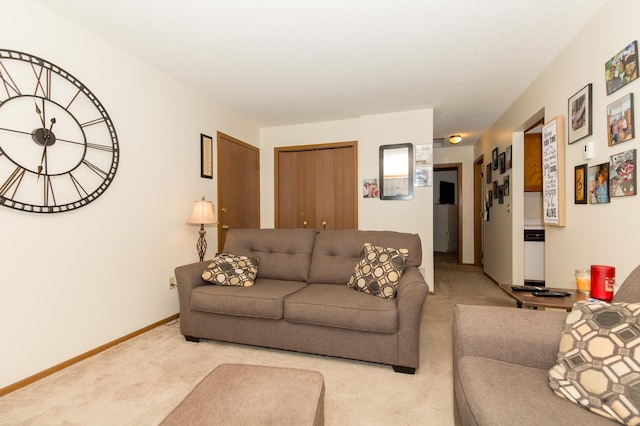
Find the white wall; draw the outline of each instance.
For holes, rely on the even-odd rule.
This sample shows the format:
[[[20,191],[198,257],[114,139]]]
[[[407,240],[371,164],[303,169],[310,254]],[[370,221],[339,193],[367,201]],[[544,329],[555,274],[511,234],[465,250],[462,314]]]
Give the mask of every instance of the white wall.
[[[0,311],[1,349],[0,388],[18,381],[178,312],[177,292],[168,290],[168,280],[177,265],[198,260],[195,245],[198,228],[185,225],[192,202],[204,195],[211,200],[216,200],[216,180],[200,179],[200,132],[215,137],[218,130],[255,145],[259,144],[259,130],[248,122],[218,107],[189,89],[31,0],[12,1],[0,0],[3,17],[0,33],[3,47],[33,54],[64,68],[89,87],[108,110],[119,137],[121,161],[113,183],[100,198],[79,210],[57,214],[32,214],[0,207],[0,257],[2,264]],[[211,228],[208,237],[209,247],[217,247],[215,228]]]
[[[358,185],[366,178],[377,178],[379,174],[379,146],[394,143],[432,144],[433,124],[433,111],[430,109],[398,113],[364,116],[356,119],[260,129],[261,153],[261,227],[274,227],[274,148],[282,146],[303,145],[349,141],[358,141]],[[433,187],[415,187],[414,192],[414,199],[406,201],[371,199],[360,198],[358,204],[358,219],[359,229],[380,230],[389,230],[419,234],[422,242],[423,256],[422,266],[425,270],[426,281],[433,291],[433,243],[432,239],[433,203]]]
[[[545,261],[547,286],[575,288],[574,269],[589,267],[592,263],[616,266],[617,283],[621,283],[638,263],[637,249],[640,226],[637,216],[640,206],[640,195],[612,199],[611,203],[602,205],[575,205],[573,199],[573,175],[575,166],[586,163],[594,165],[610,161],[608,156],[627,150],[640,148],[640,133],[636,131],[635,139],[611,147],[607,146],[606,106],[627,94],[640,92],[640,80],[636,80],[610,96],[606,96],[604,66],[606,61],[632,41],[640,39],[640,30],[637,25],[616,25],[611,23],[620,22],[620,10],[627,17],[640,16],[640,2],[626,0],[610,0],[486,134],[477,148],[478,154],[483,153],[486,159],[491,157],[491,150],[497,146],[503,151],[506,146],[513,143],[514,172],[512,178],[513,214],[507,213],[507,204],[491,209],[491,221],[485,224],[485,272],[500,283],[520,282],[522,277],[522,223],[523,195],[522,150],[522,132],[530,118],[543,109],[547,121],[558,115],[564,116],[566,136],[568,99],[589,83],[593,83],[593,135],[569,146],[565,140],[565,189],[566,227],[546,227]],[[582,160],[583,144],[594,141],[595,149],[593,160]],[[639,122],[636,105],[636,127]]]
[[[443,147],[434,149],[434,164],[439,164],[462,163],[462,179],[459,183],[462,195],[459,201],[462,213],[462,262],[466,264],[474,264],[474,208],[473,204],[474,196],[473,190],[474,188],[473,165],[474,159],[474,147]],[[434,202],[438,200],[434,196]]]

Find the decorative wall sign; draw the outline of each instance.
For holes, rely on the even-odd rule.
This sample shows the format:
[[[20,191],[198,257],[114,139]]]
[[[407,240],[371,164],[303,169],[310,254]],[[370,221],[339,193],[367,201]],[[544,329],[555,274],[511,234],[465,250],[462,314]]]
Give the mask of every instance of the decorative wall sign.
[[[543,217],[545,225],[558,226],[565,226],[565,209],[564,160],[564,152],[563,117],[559,114],[542,127],[542,166],[543,200]]]
[[[592,85],[590,82],[568,100],[568,114],[569,118],[568,135],[568,143],[571,144],[592,134]]]
[[[211,137],[203,134],[201,134],[201,177],[211,179],[213,178],[213,142]]]

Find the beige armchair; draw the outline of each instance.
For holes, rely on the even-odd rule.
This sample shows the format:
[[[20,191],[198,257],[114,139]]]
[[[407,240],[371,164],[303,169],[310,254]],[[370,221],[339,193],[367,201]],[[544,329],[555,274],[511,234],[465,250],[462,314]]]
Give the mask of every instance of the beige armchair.
[[[454,307],[453,334],[453,370],[455,419],[457,425],[568,425],[572,424],[589,425],[611,425],[616,423],[555,395],[548,384],[548,371],[555,365],[561,336],[567,313],[560,311],[543,311],[498,307],[458,305]],[[615,294],[613,302],[640,302],[640,265],[629,276]]]

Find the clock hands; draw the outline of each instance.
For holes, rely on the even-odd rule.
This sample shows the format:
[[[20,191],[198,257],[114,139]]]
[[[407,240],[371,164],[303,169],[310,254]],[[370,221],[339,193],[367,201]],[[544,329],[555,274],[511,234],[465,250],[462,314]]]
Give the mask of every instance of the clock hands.
[[[43,129],[46,128],[46,120],[44,112],[43,112],[45,108],[44,98],[42,101],[42,105],[43,111],[41,111],[34,98],[35,109],[36,107],[36,113],[38,114],[42,124]]]
[[[51,119],[51,124],[48,130],[43,127],[44,131],[44,146],[40,164],[38,167],[37,177],[37,181],[39,181],[39,178],[43,169],[43,163],[46,168],[47,152],[47,148],[51,139],[53,125],[56,123],[55,117]],[[46,169],[45,172],[46,174]]]

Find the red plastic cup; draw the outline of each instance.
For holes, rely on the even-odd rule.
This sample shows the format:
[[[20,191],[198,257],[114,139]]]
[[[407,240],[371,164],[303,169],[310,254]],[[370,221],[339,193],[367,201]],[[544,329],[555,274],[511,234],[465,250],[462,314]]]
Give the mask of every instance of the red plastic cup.
[[[615,267],[603,265],[591,265],[591,296],[592,298],[608,302],[612,300],[614,292],[615,278]]]

